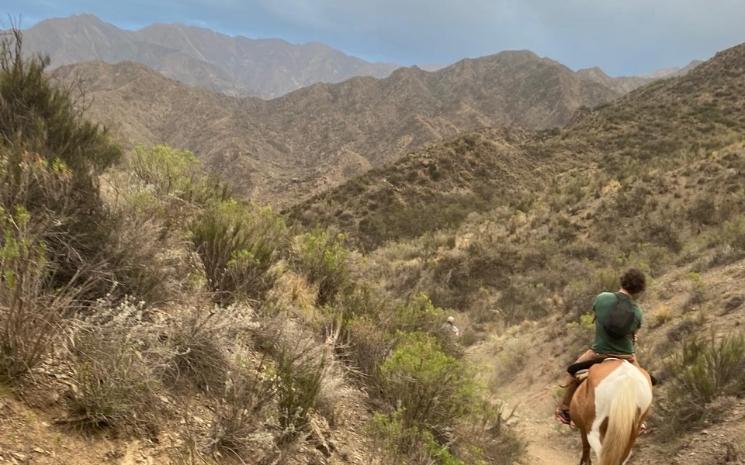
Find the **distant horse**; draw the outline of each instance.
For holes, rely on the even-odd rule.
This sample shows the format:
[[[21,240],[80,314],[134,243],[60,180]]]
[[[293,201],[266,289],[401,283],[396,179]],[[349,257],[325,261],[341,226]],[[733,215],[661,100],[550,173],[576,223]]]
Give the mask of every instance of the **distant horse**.
[[[631,454],[631,449],[640,431],[652,401],[652,381],[648,372],[625,360],[609,359],[590,367],[587,378],[578,388],[572,399],[570,411],[572,420],[582,433],[583,452],[580,465],[591,465],[590,448],[594,451],[601,465],[624,465]]]

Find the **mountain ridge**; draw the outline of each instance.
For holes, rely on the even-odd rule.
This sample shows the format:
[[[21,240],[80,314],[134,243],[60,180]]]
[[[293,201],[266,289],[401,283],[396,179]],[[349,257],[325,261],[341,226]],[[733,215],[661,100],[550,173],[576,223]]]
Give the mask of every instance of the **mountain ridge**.
[[[208,166],[225,176],[245,195],[284,206],[294,203],[397,158],[405,153],[454,136],[461,132],[492,126],[514,126],[536,129],[556,127],[568,123],[578,108],[596,106],[618,98],[619,93],[600,84],[583,79],[563,65],[528,52],[504,52],[484,58],[464,60],[433,73],[413,67],[398,69],[387,78],[356,77],[338,84],[318,83],[272,100],[247,97],[238,99],[195,88],[188,88],[145,67],[128,64],[110,65],[102,63],[69,65],[55,71],[55,76],[62,81],[83,80],[92,102],[89,112],[93,118],[126,135],[122,140],[135,144],[165,143],[192,150],[205,160]]]
[[[628,166],[643,163],[664,165],[675,163],[675,156],[690,150],[710,150],[736,139],[737,130],[745,129],[745,118],[737,92],[745,89],[745,43],[721,52],[684,75],[651,83],[597,108],[578,112],[564,128],[527,133],[510,150],[513,167],[521,167],[519,160],[536,169],[518,179],[519,183],[510,189],[512,197],[528,186],[537,186],[529,178],[534,175],[540,183],[573,169],[581,171],[598,166],[610,171],[622,173]],[[455,140],[407,155],[398,161],[318,195],[288,210],[289,215],[306,226],[331,225],[348,234],[353,242],[368,250],[381,246],[385,242],[415,237],[431,229],[456,226],[472,212],[479,213],[494,207],[505,198],[505,190],[495,190],[488,172],[478,172],[478,165],[468,163],[469,158],[485,156],[478,153],[478,147],[490,154],[482,163],[502,163],[506,152],[488,149],[491,141],[500,139],[482,131],[458,136]],[[413,160],[428,153],[441,153],[454,144],[461,148],[449,154],[454,160],[440,159],[437,163],[448,163],[457,173],[449,173],[445,179],[461,179],[456,188],[438,188],[439,178],[420,176]],[[423,227],[405,224],[398,218],[412,215],[422,207],[425,197],[430,209],[448,210],[453,203],[459,210],[453,221],[429,222]],[[377,186],[384,185],[380,179],[395,180],[382,194]],[[468,143],[469,138],[480,141],[477,149]],[[370,208],[380,203],[383,197],[386,208]],[[410,179],[423,180],[412,186]]]
[[[234,96],[255,96],[263,98],[272,98],[316,82],[339,82],[357,75],[387,76],[397,65],[382,63],[370,63],[320,43],[294,44],[281,39],[252,39],[241,36],[231,36],[204,28],[179,24],[154,24],[132,31],[121,29],[93,15],[86,14],[64,18],[56,18],[45,20],[24,31],[25,49],[27,53],[42,53],[50,55],[52,67],[87,61],[99,60],[110,63],[132,61],[147,65],[165,75],[190,85],[196,85]]]

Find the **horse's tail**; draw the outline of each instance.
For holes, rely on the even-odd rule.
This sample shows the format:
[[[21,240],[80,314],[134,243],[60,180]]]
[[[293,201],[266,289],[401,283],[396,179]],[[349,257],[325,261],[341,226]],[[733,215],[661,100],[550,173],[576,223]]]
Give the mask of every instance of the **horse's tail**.
[[[603,440],[599,461],[601,465],[622,465],[630,450],[635,437],[635,430],[638,430],[640,418],[638,411],[636,395],[637,391],[637,384],[635,379],[630,377],[624,377],[619,383],[610,405],[607,430]]]

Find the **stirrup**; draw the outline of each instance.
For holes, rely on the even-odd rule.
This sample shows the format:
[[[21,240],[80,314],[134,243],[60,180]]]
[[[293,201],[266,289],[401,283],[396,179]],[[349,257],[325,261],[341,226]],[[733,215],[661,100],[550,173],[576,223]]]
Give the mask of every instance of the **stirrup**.
[[[570,426],[572,425],[571,418],[569,412],[563,409],[559,408],[555,411],[555,418],[561,423],[565,425]]]

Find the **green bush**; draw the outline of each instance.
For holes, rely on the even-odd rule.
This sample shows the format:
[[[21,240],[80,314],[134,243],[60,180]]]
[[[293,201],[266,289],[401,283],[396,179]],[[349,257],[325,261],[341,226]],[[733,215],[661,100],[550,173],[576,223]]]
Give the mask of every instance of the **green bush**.
[[[158,197],[170,197],[178,199],[184,202],[204,205],[213,200],[228,200],[228,187],[212,179],[204,172],[196,156],[191,152],[184,150],[180,150],[163,145],[157,145],[150,148],[136,147],[127,167],[144,183],[152,188]]]
[[[419,426],[405,426],[400,410],[388,415],[378,413],[374,415],[370,428],[373,439],[378,443],[379,449],[383,451],[384,457],[392,464],[405,463],[418,464],[463,465],[464,462],[455,457],[446,446],[442,446],[436,441],[432,433],[426,429]]]
[[[309,280],[319,286],[317,304],[322,306],[333,301],[337,294],[348,284],[350,268],[349,259],[349,251],[342,245],[345,238],[342,234],[335,235],[323,230],[316,230],[301,235],[295,238],[293,249],[293,260],[299,271],[305,273]]]
[[[100,246],[105,233],[98,230],[102,220],[101,202],[98,193],[98,175],[120,158],[120,150],[110,140],[105,130],[85,120],[69,91],[52,85],[45,70],[49,60],[38,57],[23,58],[21,33],[15,30],[0,43],[0,154],[3,182],[0,187],[6,210],[14,206],[7,203],[7,198],[15,196],[15,206],[23,207],[34,216],[55,216],[54,227],[45,233],[48,259],[56,264],[54,271],[56,285],[64,284],[76,277],[86,278],[96,275],[97,270],[90,270],[91,264],[100,261]],[[39,157],[51,171],[64,171],[68,178],[66,191],[60,193],[50,181],[58,178],[26,178],[29,153]]]
[[[404,427],[427,427],[436,434],[441,433],[457,420],[469,412],[477,396],[477,385],[470,370],[463,362],[444,352],[439,342],[433,336],[422,333],[405,334],[393,352],[386,359],[380,367],[380,373],[385,396],[391,405],[400,409],[401,417]]]
[[[287,243],[287,228],[282,218],[273,213],[269,207],[262,208],[252,205],[246,205],[231,200],[210,204],[191,224],[192,241],[202,261],[210,289],[214,292],[218,301],[224,303],[245,297],[255,299],[261,298],[266,290],[271,287],[273,279],[268,275],[268,270],[284,251]]]
[[[52,85],[45,70],[49,63],[49,59],[38,57],[24,58],[22,51],[22,36],[17,30],[0,43],[0,133],[3,143],[17,144],[31,152],[38,153],[50,161],[59,159],[72,169],[76,176],[78,187],[91,187],[95,182],[94,176],[118,160],[121,154],[120,150],[110,142],[104,130],[84,119],[69,91]]]
[[[442,326],[446,321],[445,311],[441,308],[435,306],[426,294],[419,293],[404,304],[397,306],[394,310],[392,317],[390,321],[385,322],[386,326],[393,331],[412,332],[423,332],[437,334]]]
[[[48,284],[51,270],[46,257],[45,245],[40,239],[30,214],[24,208],[19,208],[11,215],[0,206],[0,382],[8,383],[17,381],[30,370],[34,368],[51,349],[58,334],[62,317],[73,309],[74,292],[70,289],[50,290]]]

